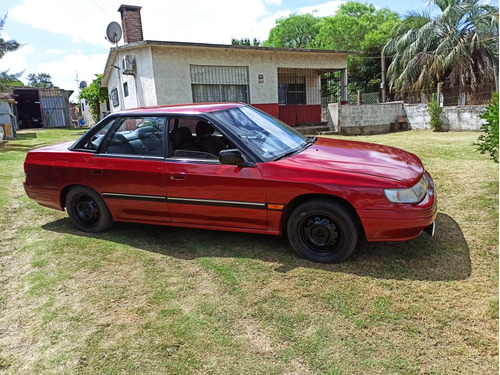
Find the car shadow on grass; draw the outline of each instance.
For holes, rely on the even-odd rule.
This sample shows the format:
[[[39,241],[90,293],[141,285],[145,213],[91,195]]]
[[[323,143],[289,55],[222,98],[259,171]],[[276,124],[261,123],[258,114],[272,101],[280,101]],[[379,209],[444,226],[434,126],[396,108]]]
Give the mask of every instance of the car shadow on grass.
[[[227,257],[253,259],[276,264],[275,272],[287,272],[297,268],[309,268],[332,272],[340,272],[382,279],[448,281],[467,279],[471,273],[471,263],[468,245],[457,222],[447,215],[439,213],[436,222],[436,235],[432,238],[425,233],[413,241],[369,243],[361,240],[352,256],[341,264],[318,264],[300,258],[294,253],[285,237],[208,230],[123,223],[116,223],[108,232],[97,234],[84,233],[75,229],[67,218],[45,224],[42,229],[55,232],[92,238],[97,238],[172,257],[189,261],[199,258],[214,257]]]

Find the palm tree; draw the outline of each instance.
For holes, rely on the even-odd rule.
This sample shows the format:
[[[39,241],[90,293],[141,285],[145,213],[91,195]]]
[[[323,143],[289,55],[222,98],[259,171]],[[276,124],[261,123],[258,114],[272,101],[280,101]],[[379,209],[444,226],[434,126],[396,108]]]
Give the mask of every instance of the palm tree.
[[[9,84],[13,84],[20,83],[18,79],[22,73],[9,74],[8,70],[0,73],[0,91],[6,90]],[[14,51],[21,47],[21,44],[14,40],[10,40],[6,41],[0,36],[0,60],[8,52]],[[6,14],[0,21],[0,35],[4,26],[7,16]]]
[[[389,86],[401,96],[404,91],[422,91],[435,88],[437,83],[441,82],[446,86],[476,86],[480,84],[495,84],[498,79],[498,7],[485,5],[479,0],[428,0],[428,9],[421,12],[409,12],[399,27],[395,29],[392,36],[384,48],[385,55],[392,55],[392,61],[388,70]],[[429,9],[434,3],[442,12],[435,17],[431,16]]]

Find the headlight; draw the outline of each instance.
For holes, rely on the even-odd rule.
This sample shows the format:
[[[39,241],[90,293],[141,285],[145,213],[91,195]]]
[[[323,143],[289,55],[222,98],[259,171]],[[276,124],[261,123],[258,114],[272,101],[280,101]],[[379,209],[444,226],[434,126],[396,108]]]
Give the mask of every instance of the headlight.
[[[414,203],[418,203],[423,200],[426,194],[428,185],[427,180],[427,176],[425,172],[420,181],[412,187],[407,189],[385,189],[384,192],[385,195],[388,200],[393,203],[404,203],[409,204]]]

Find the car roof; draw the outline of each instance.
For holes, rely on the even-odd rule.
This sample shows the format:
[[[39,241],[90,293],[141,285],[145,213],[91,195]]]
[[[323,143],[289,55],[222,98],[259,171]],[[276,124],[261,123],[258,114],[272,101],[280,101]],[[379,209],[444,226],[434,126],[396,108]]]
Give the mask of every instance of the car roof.
[[[149,114],[147,113],[156,114],[197,114],[206,113],[230,109],[244,106],[244,103],[193,103],[189,104],[178,104],[155,106],[135,108],[118,112],[116,114],[124,115],[131,114]]]

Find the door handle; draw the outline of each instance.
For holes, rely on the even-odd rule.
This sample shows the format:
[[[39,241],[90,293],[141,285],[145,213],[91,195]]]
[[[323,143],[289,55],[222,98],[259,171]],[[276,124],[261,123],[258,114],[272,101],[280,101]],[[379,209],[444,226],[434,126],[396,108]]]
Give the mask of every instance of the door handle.
[[[186,173],[184,172],[174,172],[172,173],[171,174],[171,180],[184,180],[186,177]]]
[[[94,175],[98,175],[103,173],[103,169],[101,168],[91,168],[90,171],[90,173]]]

